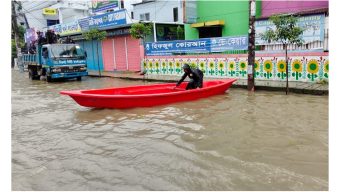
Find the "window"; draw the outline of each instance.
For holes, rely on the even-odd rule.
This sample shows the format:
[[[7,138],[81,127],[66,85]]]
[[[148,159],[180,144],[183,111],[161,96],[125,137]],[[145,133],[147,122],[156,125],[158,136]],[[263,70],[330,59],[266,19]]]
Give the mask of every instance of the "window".
[[[218,37],[222,37],[222,27],[200,27],[202,28],[198,28],[199,32],[199,38],[203,38]]]
[[[140,20],[145,20],[145,15],[144,14],[140,14]]]
[[[121,9],[124,9],[124,1],[122,0],[120,1]]]
[[[131,19],[134,19],[134,14],[135,13],[131,12]]]
[[[173,8],[173,16],[174,22],[177,22],[178,20],[178,8],[176,7],[177,8]]]
[[[42,57],[46,59],[47,57],[48,59],[48,49],[44,47],[42,50]]]
[[[142,20],[149,21],[150,19],[150,13],[146,13],[144,14],[140,14],[140,20]]]
[[[145,20],[148,21],[150,20],[150,15],[151,14],[147,13],[145,15]]]
[[[59,24],[59,20],[51,20],[47,19],[47,26],[51,26],[54,25]]]

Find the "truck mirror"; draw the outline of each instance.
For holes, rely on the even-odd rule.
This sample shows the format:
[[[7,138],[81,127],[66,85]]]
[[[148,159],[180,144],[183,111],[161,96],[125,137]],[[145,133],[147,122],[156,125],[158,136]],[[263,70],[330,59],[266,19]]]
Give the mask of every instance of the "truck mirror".
[[[85,58],[87,58],[87,53],[88,52],[84,51]]]

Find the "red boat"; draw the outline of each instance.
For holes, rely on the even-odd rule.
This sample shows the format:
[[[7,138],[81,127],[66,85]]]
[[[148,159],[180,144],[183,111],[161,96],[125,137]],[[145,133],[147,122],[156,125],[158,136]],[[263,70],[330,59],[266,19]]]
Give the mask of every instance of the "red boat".
[[[207,81],[203,83],[203,88],[188,90],[184,90],[188,82],[183,82],[179,87],[175,87],[176,83],[156,84],[140,86],[136,86],[116,88],[86,90],[66,91],[61,91],[60,93],[71,97],[81,106],[97,108],[123,108],[146,107],[161,105],[178,102],[189,101],[224,93],[237,79],[229,79],[223,80]]]

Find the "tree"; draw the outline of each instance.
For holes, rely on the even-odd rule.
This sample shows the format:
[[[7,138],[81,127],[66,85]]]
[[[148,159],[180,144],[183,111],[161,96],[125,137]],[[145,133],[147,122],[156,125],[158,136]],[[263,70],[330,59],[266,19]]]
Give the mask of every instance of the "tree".
[[[179,24],[178,27],[176,29],[177,39],[181,40],[184,39],[184,30]]]
[[[100,31],[97,29],[91,29],[91,30],[84,32],[83,35],[84,36],[86,40],[97,40],[97,56],[98,68],[99,76],[101,76],[101,74],[99,62],[99,51],[98,49],[99,45],[99,41],[101,41],[106,38],[107,33],[105,32],[107,31]],[[92,47],[93,50],[93,43],[91,43]]]
[[[150,35],[152,30],[152,26],[151,24],[143,23],[136,23],[132,24],[130,31],[131,36],[136,39],[140,39],[144,40],[146,37],[146,36]]]
[[[299,46],[303,45],[303,41],[300,35],[305,31],[301,28],[297,26],[297,18],[291,15],[274,15],[269,18],[269,20],[273,22],[276,28],[275,30],[271,29],[267,30],[264,34],[260,34],[261,39],[262,39],[268,42],[268,43],[275,42],[283,44],[284,49],[285,51],[286,73],[286,94],[288,94],[288,60],[287,45],[291,44],[295,44]]]
[[[133,38],[142,40],[143,48],[145,48],[145,44],[145,40],[146,36],[150,35],[152,30],[152,26],[151,24],[143,23],[135,23],[131,25],[130,33]],[[144,55],[143,62],[145,62],[145,49],[144,50]],[[147,72],[144,69],[143,73]],[[142,66],[144,66],[143,64]]]

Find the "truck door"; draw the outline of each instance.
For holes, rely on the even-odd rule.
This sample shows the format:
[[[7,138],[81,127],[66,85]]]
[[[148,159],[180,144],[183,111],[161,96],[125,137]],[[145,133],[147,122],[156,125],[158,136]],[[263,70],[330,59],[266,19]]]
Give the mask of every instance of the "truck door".
[[[41,64],[43,65],[47,65],[48,60],[49,56],[48,49],[47,47],[43,47],[42,50],[42,63]]]

